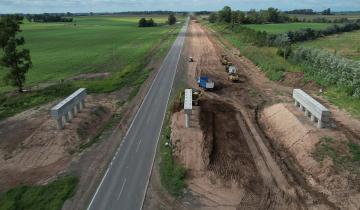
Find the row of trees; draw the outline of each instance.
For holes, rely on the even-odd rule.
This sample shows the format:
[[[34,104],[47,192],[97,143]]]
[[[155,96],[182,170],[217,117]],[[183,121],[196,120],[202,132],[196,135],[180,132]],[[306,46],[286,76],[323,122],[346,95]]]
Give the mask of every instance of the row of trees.
[[[24,17],[18,16],[2,16],[0,19],[0,47],[3,51],[3,56],[1,57],[0,64],[2,66],[8,71],[4,78],[6,84],[11,85],[17,87],[19,92],[23,92],[23,87],[26,79],[25,76],[28,71],[32,66],[32,64],[29,50],[22,47],[24,45],[25,41],[23,37],[17,34],[22,31],[20,29],[20,23],[21,25]]]
[[[295,17],[291,17],[287,14],[292,14],[292,12],[307,13],[311,14],[314,12],[311,10],[295,10],[290,12],[284,13],[275,8],[269,8],[266,10],[255,11],[254,9],[247,12],[239,11],[233,11],[228,5],[221,10],[217,12],[210,14],[209,18],[209,22],[213,23],[217,22],[221,22],[232,23],[232,25],[241,24],[256,24],[273,23],[296,22],[308,22],[331,23],[338,23],[351,22],[346,18],[342,18],[330,19],[321,17],[317,17],[312,19],[301,18]],[[326,13],[332,13],[329,8]]]
[[[340,25],[336,24],[328,27],[328,28],[320,30],[315,30],[310,28],[297,30],[298,31],[288,31],[287,33],[279,35],[269,35],[269,40],[271,46],[271,41],[276,39],[279,36],[283,37],[283,35],[287,37],[290,43],[293,43],[306,41],[316,39],[320,37],[327,36],[335,34],[344,32],[348,32],[356,30],[360,30],[360,21],[358,22],[354,22],[342,24]]]
[[[360,98],[360,62],[355,61],[344,58],[331,53],[324,50],[304,47],[301,47],[293,51],[291,58],[294,62],[301,63],[305,64],[308,68],[304,68],[306,72],[314,76],[320,81],[325,83],[327,85],[334,85],[345,88],[348,94],[356,98]]]
[[[216,13],[212,13],[209,17],[209,21],[212,23],[217,22],[223,22],[235,24],[250,24],[273,23],[277,23],[288,22],[290,19],[290,17],[284,13],[281,13],[278,9],[272,8],[267,9],[269,10],[263,10],[257,11],[253,9],[246,13],[238,10],[236,11],[232,11],[232,10],[229,6],[225,6],[223,9]]]
[[[27,15],[25,16],[28,21],[33,22],[73,22],[73,18],[71,17],[65,17],[60,15],[56,15],[45,13],[45,14]]]

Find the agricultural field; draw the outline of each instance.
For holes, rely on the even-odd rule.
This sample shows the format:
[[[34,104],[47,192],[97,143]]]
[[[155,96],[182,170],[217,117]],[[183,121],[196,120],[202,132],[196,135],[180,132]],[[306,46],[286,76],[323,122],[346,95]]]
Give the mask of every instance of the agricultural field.
[[[289,16],[294,17],[296,17],[302,20],[302,19],[311,20],[318,18],[323,18],[331,20],[343,18],[346,18],[350,20],[355,20],[360,19],[360,13],[341,13],[343,14],[338,13],[334,15],[319,15],[321,14],[312,15],[294,14],[289,14]]]
[[[328,27],[333,24],[325,23],[283,23],[281,24],[253,24],[245,25],[246,27],[259,31],[265,31],[268,33],[273,34],[277,34],[284,33],[291,30],[295,31],[296,30],[308,28],[317,29],[324,29]]]
[[[338,54],[347,58],[356,60],[360,60],[360,31],[355,31],[353,32],[349,32],[326,37],[316,40],[305,42],[298,45],[301,45],[311,47],[320,48],[325,49]]]
[[[33,64],[33,68],[28,72],[26,85],[29,86],[45,82],[53,82],[68,78],[82,73],[95,72],[102,72],[112,73],[124,68],[130,64],[135,63],[143,59],[146,54],[153,47],[161,41],[165,34],[177,27],[164,25],[156,27],[142,28],[137,27],[138,17],[115,17],[95,16],[93,17],[76,17],[74,23],[30,23],[25,21],[21,27],[23,31],[21,35],[25,37],[26,43],[24,47],[30,49]],[[163,25],[166,21],[168,16],[159,16],[154,18],[155,22]],[[0,86],[0,92],[11,90],[13,89],[5,85],[1,79]],[[0,69],[0,77],[4,77],[5,69]]]

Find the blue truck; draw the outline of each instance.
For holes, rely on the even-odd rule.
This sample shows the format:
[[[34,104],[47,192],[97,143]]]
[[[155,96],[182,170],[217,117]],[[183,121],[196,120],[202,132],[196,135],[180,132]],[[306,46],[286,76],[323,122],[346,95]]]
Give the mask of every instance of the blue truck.
[[[199,87],[203,88],[201,89],[209,90],[213,90],[215,85],[213,81],[208,78],[210,77],[206,76],[203,76],[199,77],[197,82],[198,82]]]

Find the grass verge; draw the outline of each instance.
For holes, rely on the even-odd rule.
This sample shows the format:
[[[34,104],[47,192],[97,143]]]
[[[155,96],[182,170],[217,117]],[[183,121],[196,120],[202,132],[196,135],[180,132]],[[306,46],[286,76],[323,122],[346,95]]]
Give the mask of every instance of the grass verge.
[[[164,122],[161,138],[160,147],[161,162],[160,163],[160,174],[161,182],[165,189],[172,195],[176,197],[181,197],[183,194],[183,190],[186,186],[185,181],[186,170],[181,165],[177,164],[173,157],[173,153],[171,145],[171,129],[170,124],[172,111],[173,109],[174,103],[172,103],[171,108],[168,112],[167,110],[166,118]],[[181,93],[181,90],[178,92]]]
[[[12,189],[5,193],[0,196],[0,210],[59,210],[62,208],[63,204],[68,198],[72,197],[76,187],[78,183],[78,178],[71,176],[66,176],[62,178],[48,184],[44,186],[20,186]]]
[[[339,141],[334,139],[330,137],[322,137],[319,143],[316,147],[313,155],[315,159],[321,162],[325,160],[326,158],[330,158],[334,164],[335,168],[342,170],[345,169],[356,173],[360,173],[360,146],[357,144],[349,140],[345,141]]]

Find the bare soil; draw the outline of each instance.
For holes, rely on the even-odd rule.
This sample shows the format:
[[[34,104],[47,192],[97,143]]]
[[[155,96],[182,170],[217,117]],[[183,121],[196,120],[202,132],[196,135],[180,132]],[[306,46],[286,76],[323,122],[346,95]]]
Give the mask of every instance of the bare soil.
[[[48,111],[55,103],[50,103],[44,106],[26,111],[15,116],[2,121],[0,124],[0,179],[1,192],[19,184],[34,184],[52,178],[66,169],[72,160],[78,156],[80,145],[84,144],[93,139],[109,120],[116,106],[114,98],[110,100],[101,95],[95,96],[88,96],[86,100],[86,107],[73,118],[71,122],[66,124],[64,130],[57,130],[56,121],[51,118]],[[122,95],[118,93],[117,96]]]

